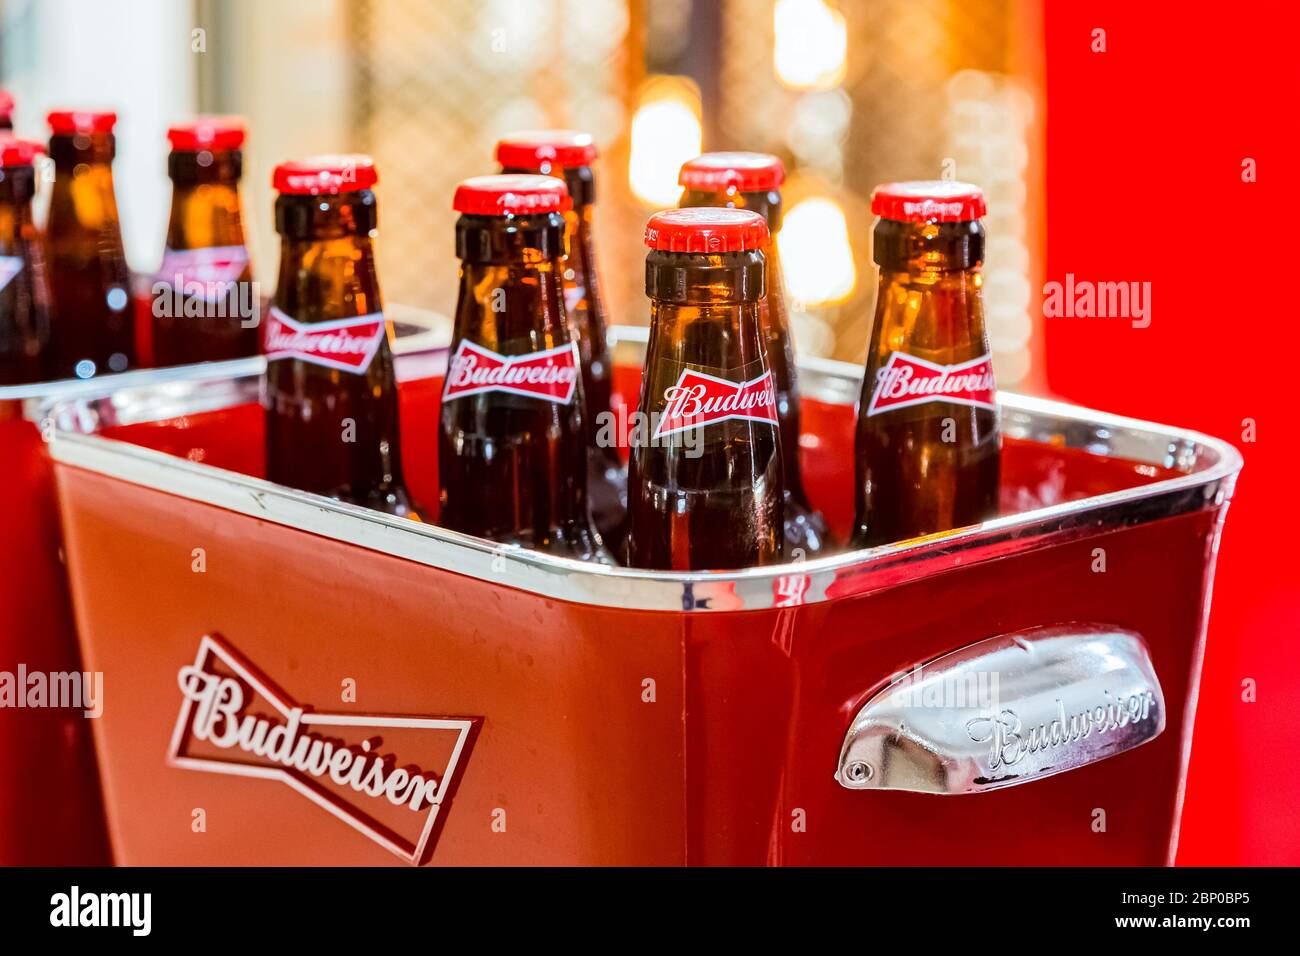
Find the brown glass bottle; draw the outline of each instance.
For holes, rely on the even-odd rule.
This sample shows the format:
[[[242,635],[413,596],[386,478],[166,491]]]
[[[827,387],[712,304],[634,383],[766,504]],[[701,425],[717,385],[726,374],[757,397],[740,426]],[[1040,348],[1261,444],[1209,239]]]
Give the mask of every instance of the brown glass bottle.
[[[172,148],[167,165],[173,192],[164,258],[153,287],[153,351],[156,364],[164,366],[230,359],[257,354],[259,347],[259,305],[245,242],[239,191],[244,133],[242,122],[230,117],[202,117],[192,122],[171,127],[168,133]]]
[[[881,269],[876,309],[859,410],[856,444],[857,511],[853,546],[867,547],[977,523],[997,514],[1000,461],[1000,435],[991,362],[981,299],[984,201],[978,187],[953,182],[911,182],[879,186],[872,197],[872,211],[881,216],[874,234],[874,259]]]
[[[562,271],[566,313],[582,365],[586,440],[588,448],[588,503],[596,526],[608,547],[620,553],[626,532],[626,473],[615,443],[607,437],[616,434],[613,428],[601,428],[611,415],[612,367],[607,335],[607,313],[596,262],[593,231],[593,217],[596,194],[593,167],[598,153],[590,134],[567,130],[514,132],[497,143],[497,159],[505,173],[538,173],[564,179],[573,205],[565,214],[567,254]]]
[[[567,190],[559,179],[529,175],[482,176],[461,182],[455,194],[457,254],[462,262],[451,357],[440,410],[439,459],[441,490],[440,524],[455,530],[581,560],[611,561],[591,520],[587,503],[587,458],[580,359],[565,316],[561,275]]]
[[[678,178],[685,189],[679,203],[681,207],[726,207],[748,209],[765,217],[770,237],[764,250],[766,292],[760,304],[760,320],[772,374],[780,421],[785,489],[785,529],[787,556],[813,557],[825,551],[830,543],[824,517],[811,506],[802,482],[800,462],[800,405],[795,358],[777,239],[781,224],[782,204],[780,189],[786,173],[778,156],[747,152],[718,152],[705,154],[684,164]]]
[[[38,143],[0,136],[0,385],[17,385],[47,380],[53,377],[50,338],[49,292],[40,237],[33,222],[31,204],[35,189],[34,158],[45,149]]]
[[[763,248],[769,239],[764,219],[753,212],[730,209],[681,209],[655,214],[646,225],[646,288],[651,300],[651,327],[629,473],[629,563],[632,567],[678,571],[740,568],[781,562],[784,548],[784,498],[780,435],[774,388],[761,327],[760,304],[765,288]]]
[[[47,266],[54,306],[52,344],[56,377],[84,377],[125,370],[135,365],[134,316],[130,294],[131,280],[122,242],[112,172],[115,144],[113,131],[117,116],[110,112],[97,113],[58,111],[48,114],[52,133],[49,150],[55,171],[46,231]]]
[[[263,349],[268,357],[265,394],[267,477],[272,481],[401,516],[419,517],[403,479],[397,394],[389,326],[383,316],[373,246],[377,223],[374,166],[367,157],[331,156],[281,164],[274,172],[276,230],[282,238],[280,272],[272,307],[263,322]]]

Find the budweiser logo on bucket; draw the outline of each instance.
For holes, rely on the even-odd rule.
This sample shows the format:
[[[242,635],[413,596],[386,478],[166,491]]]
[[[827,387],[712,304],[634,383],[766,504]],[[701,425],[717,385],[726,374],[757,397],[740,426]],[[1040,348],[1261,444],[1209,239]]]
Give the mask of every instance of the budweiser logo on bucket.
[[[289,697],[218,636],[202,637],[195,661],[180,668],[178,681],[183,701],[168,755],[168,764],[185,769],[279,781],[402,859],[418,866],[431,852],[441,825],[440,812],[447,804],[472,744],[479,719],[317,712]],[[340,842],[338,861],[348,860],[349,848]]]
[[[692,369],[682,371],[676,383],[664,391],[665,406],[654,434],[655,438],[732,419],[748,420],[774,424],[778,421],[774,390],[770,371],[754,379],[737,383]]]
[[[947,402],[992,409],[996,408],[995,387],[991,358],[987,355],[962,363],[951,365],[936,364],[896,350],[877,373],[876,384],[865,414],[870,416],[891,410],[932,402]]]
[[[356,374],[365,374],[386,334],[386,325],[382,312],[318,323],[299,323],[273,305],[264,328],[262,349],[268,360],[292,358]]]
[[[579,365],[576,345],[572,343],[551,349],[510,356],[502,355],[463,339],[450,361],[442,399],[448,401],[467,396],[496,391],[541,399],[563,405],[571,404],[575,393]]]

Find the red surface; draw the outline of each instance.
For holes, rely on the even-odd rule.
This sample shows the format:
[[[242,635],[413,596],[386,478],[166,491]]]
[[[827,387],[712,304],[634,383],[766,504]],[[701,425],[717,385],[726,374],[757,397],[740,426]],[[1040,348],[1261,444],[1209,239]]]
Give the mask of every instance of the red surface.
[[[59,540],[59,527],[50,462],[38,429],[20,417],[18,402],[0,402],[0,500],[5,503],[3,536],[0,540],[0,670],[16,675],[20,664],[30,673],[68,673],[82,669],[73,628]],[[0,865],[100,865],[108,860],[91,740],[90,720],[78,709],[57,708],[23,709],[4,707],[0,715]],[[106,678],[103,690],[105,705],[115,690]]]
[[[971,184],[948,181],[908,181],[883,184],[874,188],[871,197],[871,212],[886,219],[907,222],[961,222],[981,219],[988,213],[982,189]]]
[[[1243,9],[1221,3],[1168,6],[1102,0],[1089,4],[1047,4],[1047,280],[1150,281],[1153,305],[1149,328],[1135,328],[1124,319],[1052,318],[1044,321],[1048,381],[1054,393],[1086,405],[1204,430],[1231,440],[1243,451],[1245,464],[1221,546],[1178,862],[1186,864],[1300,864],[1300,764],[1293,758],[1300,717],[1300,591],[1290,542],[1298,530],[1294,475],[1300,463],[1294,439],[1292,381],[1260,363],[1300,354],[1300,326],[1290,308],[1290,267],[1275,271],[1272,260],[1286,248],[1294,183],[1295,123],[1282,117],[1296,87],[1292,40],[1300,24],[1300,7],[1274,0]],[[1092,30],[1106,29],[1107,53],[1091,53]],[[1242,182],[1243,159],[1256,160],[1258,182]],[[1245,681],[1255,684],[1256,702],[1243,701]],[[1256,441],[1246,440],[1247,418],[1256,422]]]
[[[473,215],[498,216],[556,212],[573,208],[565,182],[552,177],[529,174],[501,174],[474,177],[464,180],[456,187],[452,207],[458,212]]]
[[[646,223],[644,237],[645,245],[651,249],[687,254],[711,254],[762,249],[769,239],[766,220],[753,211],[720,207],[693,207],[663,211],[653,214]]]

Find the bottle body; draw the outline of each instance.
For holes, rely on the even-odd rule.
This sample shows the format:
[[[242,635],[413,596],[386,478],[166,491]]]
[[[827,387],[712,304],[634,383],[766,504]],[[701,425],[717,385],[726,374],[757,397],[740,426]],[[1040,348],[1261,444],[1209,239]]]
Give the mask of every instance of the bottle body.
[[[565,313],[562,276],[564,220],[558,209],[500,216],[465,213],[457,223],[457,251],[462,261],[451,358],[440,409],[439,462],[441,492],[439,524],[465,533],[580,560],[611,561],[598,532],[593,528],[587,502],[587,438],[579,351]],[[484,190],[498,188],[490,181],[546,179],[532,176],[480,177]]]
[[[32,218],[31,201],[35,191],[35,171],[31,165],[0,165],[0,386],[31,383],[54,378],[54,369],[50,345],[50,296],[40,238]]]
[[[267,478],[276,482],[400,516],[419,517],[403,478],[397,391],[388,324],[383,315],[372,242],[375,220],[375,196],[368,188],[330,195],[281,195],[276,202],[276,226],[282,238],[280,274],[272,307],[262,326],[267,365],[265,399]]]
[[[612,414],[612,364],[607,335],[607,315],[595,261],[591,204],[586,204],[566,214],[568,234],[568,253],[562,273],[566,311],[581,363],[584,395],[584,430],[587,445],[588,499],[593,521],[610,548],[621,550],[626,534],[626,471],[614,442],[601,438],[614,434],[613,429],[602,427]]]
[[[997,514],[1000,467],[1000,434],[991,361],[981,298],[984,227],[977,221],[905,223],[882,218],[876,229],[876,259],[882,270],[860,405],[856,439],[856,513],[854,546],[867,547],[977,523]]]
[[[72,133],[55,132],[50,141],[50,155],[56,169],[46,228],[47,267],[54,306],[52,344],[56,377],[87,377],[98,374],[121,372],[135,366],[134,316],[130,297],[131,279],[122,243],[112,171],[114,145],[112,132],[80,131]]]
[[[588,505],[594,522],[607,547],[621,554],[626,531],[626,472],[614,441],[615,429],[606,426],[611,412],[612,367],[607,334],[607,314],[596,261],[593,228],[595,181],[592,165],[598,154],[589,134],[568,130],[545,130],[516,133],[503,138],[497,145],[497,155],[505,173],[537,173],[563,178],[572,202],[572,209],[565,212],[565,256],[561,273],[566,314],[582,367],[588,479]]]
[[[174,186],[164,257],[153,286],[153,350],[156,363],[163,366],[232,359],[258,353],[260,336],[258,330],[260,310],[245,241],[242,210],[238,186],[242,161],[239,149],[173,150],[169,158],[169,173]]]
[[[758,247],[711,254],[684,253],[655,249],[647,256],[647,290],[651,297],[651,327],[629,470],[629,565],[640,568],[680,571],[739,568],[777,563],[783,559],[785,498],[776,399],[759,315],[765,263]]]
[[[739,191],[733,188],[713,190],[687,188],[680,203],[682,207],[727,207],[753,210],[767,219],[770,238],[764,249],[766,293],[760,303],[760,325],[772,374],[780,425],[785,494],[785,531],[787,552],[803,557],[811,557],[825,552],[830,544],[824,517],[811,505],[803,485],[799,458],[800,404],[793,341],[790,331],[786,293],[776,236],[780,229],[781,197],[776,189]]]

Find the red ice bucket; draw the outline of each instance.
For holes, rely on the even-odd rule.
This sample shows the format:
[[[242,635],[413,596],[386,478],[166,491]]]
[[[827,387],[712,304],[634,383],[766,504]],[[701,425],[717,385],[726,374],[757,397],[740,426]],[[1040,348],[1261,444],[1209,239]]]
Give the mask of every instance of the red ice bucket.
[[[1174,855],[1218,535],[1241,459],[1229,445],[1203,435],[1012,394],[999,395],[1005,440],[1001,516],[976,527],[772,568],[673,574],[592,566],[493,543],[265,482],[257,373],[249,372],[70,398],[56,407],[55,465],[71,585],[85,666],[105,675],[103,716],[92,722],[115,858],[125,864],[1164,864]],[[851,517],[854,409],[861,369],[820,360],[802,364],[803,463],[811,495],[843,540]],[[430,355],[400,375],[407,480],[417,500],[436,501],[436,416],[443,367]],[[645,332],[616,332],[617,401],[635,402]]]

